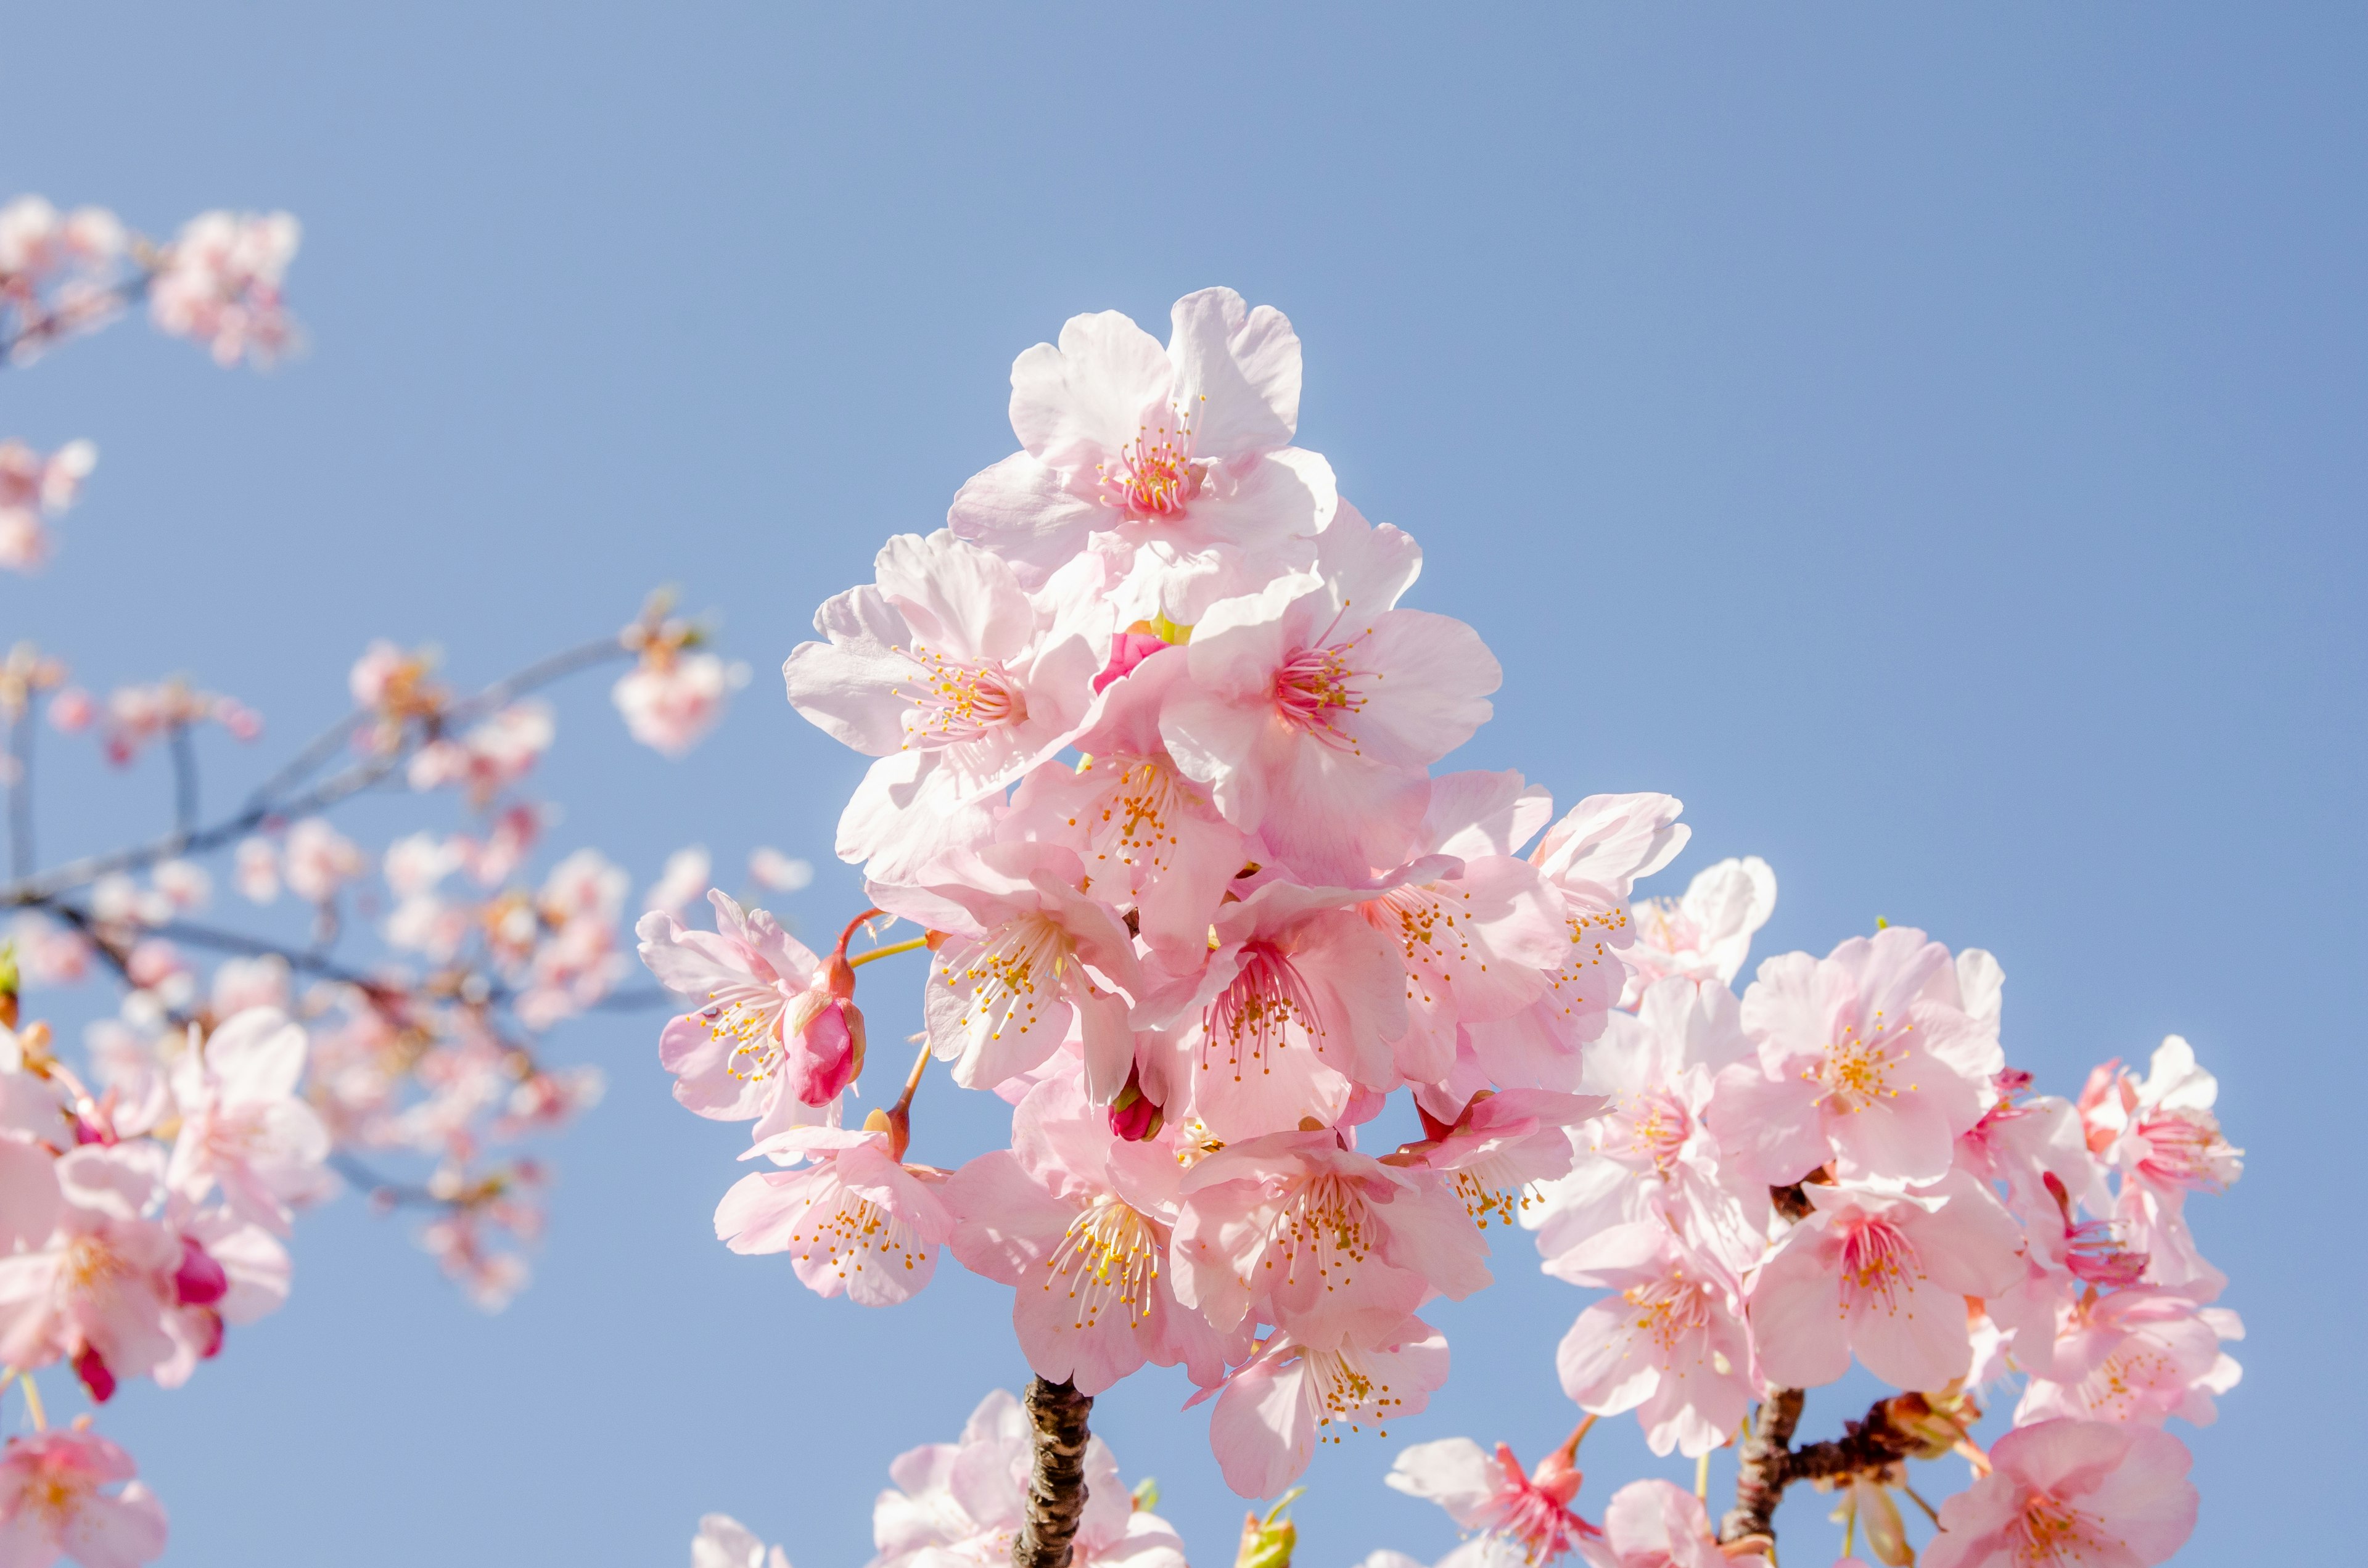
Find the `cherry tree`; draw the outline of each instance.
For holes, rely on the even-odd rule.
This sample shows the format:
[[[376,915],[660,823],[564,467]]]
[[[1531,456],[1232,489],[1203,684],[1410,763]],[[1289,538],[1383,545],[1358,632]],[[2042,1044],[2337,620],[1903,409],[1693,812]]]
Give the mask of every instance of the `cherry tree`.
[[[657,913],[639,925],[644,962],[687,1002],[660,1041],[677,1099],[701,1117],[753,1122],[746,1174],[722,1193],[715,1231],[735,1253],[778,1255],[812,1291],[887,1308],[927,1288],[944,1257],[1008,1286],[1027,1395],[991,1394],[959,1441],[904,1454],[874,1516],[879,1568],[933,1552],[1038,1567],[1182,1553],[1146,1491],[1128,1500],[1087,1422],[1094,1398],[1148,1364],[1186,1369],[1225,1483],[1252,1500],[1237,1562],[1286,1563],[1294,1534],[1283,1509],[1321,1446],[1417,1415],[1450,1375],[1450,1346],[1422,1311],[1486,1289],[1499,1244],[1530,1231],[1548,1273],[1591,1294],[1548,1364],[1577,1422],[1565,1444],[1533,1460],[1460,1437],[1405,1449],[1388,1483],[1441,1506],[1470,1537],[1440,1568],[1583,1560],[1600,1568],[1773,1562],[1776,1505],[1800,1482],[1835,1493],[1845,1550],[1930,1565],[2157,1563],[2187,1539],[2198,1504],[2170,1419],[2203,1425],[2238,1374],[2223,1344],[2241,1332],[2182,1212],[2240,1169],[2212,1113],[2214,1083],[2174,1037],[2141,1074],[2108,1062],[2073,1099],[2042,1093],[2007,1058],[1997,960],[1883,921],[1828,951],[1770,956],[1735,991],[1777,892],[1759,858],[1723,860],[1674,896],[1636,893],[1689,840],[1678,801],[1661,793],[1588,793],[1558,815],[1547,789],[1517,774],[1437,770],[1489,716],[1500,666],[1474,628],[1407,603],[1423,558],[1410,535],[1360,515],[1323,457],[1297,447],[1301,345],[1282,314],[1216,288],[1178,301],[1166,344],[1116,312],[1080,316],[1014,362],[1009,413],[1020,450],[960,486],[942,529],[888,540],[871,582],[828,599],[783,667],[791,704],[872,760],[837,831],[869,900],[825,957],[718,892],[712,932]],[[907,952],[923,963],[920,1047],[893,1103],[855,1118],[847,1098],[868,1067],[858,969]],[[916,1097],[934,1061],[952,1085],[1011,1103],[1010,1142],[952,1166],[922,1132]],[[1598,1420],[1634,1413],[1654,1454],[1694,1460],[1695,1486],[1643,1478],[1593,1505],[1581,1495],[1580,1441]],[[1827,1439],[1800,1441],[1807,1393],[1860,1367],[1897,1389]],[[695,1562],[759,1563],[763,1544],[721,1516],[703,1525]],[[1710,1455],[1737,1455],[1735,1500],[1714,1519],[1706,1494]],[[1423,1135],[1375,1142],[1374,1119],[1403,1092]],[[2011,1400],[2011,1429],[1984,1448],[1976,1426]],[[1952,1495],[1923,1471],[1964,1464]]]
[[[202,762],[222,744],[261,745],[264,720],[245,703],[179,676],[85,690],[61,656],[21,643],[0,662],[7,852],[0,1005],[0,1389],[19,1391],[31,1429],[0,1450],[0,1563],[128,1568],[165,1550],[165,1509],[89,1415],[52,1426],[40,1386],[61,1369],[99,1407],[130,1378],[176,1387],[289,1297],[294,1213],[353,1186],[381,1209],[417,1211],[419,1241],[472,1301],[496,1309],[524,1284],[547,1178],[525,1144],[564,1125],[600,1096],[601,1074],[551,1052],[544,1036],[576,1014],[655,1002],[655,988],[628,986],[627,920],[695,899],[714,871],[705,849],[681,850],[637,900],[627,870],[587,846],[551,860],[544,843],[554,812],[528,789],[557,731],[542,689],[602,666],[620,667],[611,699],[634,738],[669,756],[682,755],[715,722],[745,673],[708,648],[708,632],[657,595],[626,625],[471,690],[453,685],[429,653],[380,641],[352,651],[335,720],[255,781],[229,810],[208,810]],[[290,216],[206,212],[158,243],[97,208],[62,213],[40,197],[0,205],[0,364],[12,371],[142,307],[161,332],[199,344],[222,366],[270,364],[302,345],[282,291],[300,231]],[[39,852],[36,741],[46,728],[92,750],[43,764],[161,770],[164,825],[134,828],[104,851],[55,861]],[[0,440],[0,566],[30,574],[55,554],[54,528],[95,472],[97,447],[82,439],[46,453]],[[102,979],[115,982],[120,1003],[70,1052],[28,1004]],[[331,823],[337,807],[389,793],[416,800],[423,825],[386,845],[365,846]],[[807,869],[768,850],[751,869],[760,885],[792,887]],[[210,912],[223,894],[246,915]]]

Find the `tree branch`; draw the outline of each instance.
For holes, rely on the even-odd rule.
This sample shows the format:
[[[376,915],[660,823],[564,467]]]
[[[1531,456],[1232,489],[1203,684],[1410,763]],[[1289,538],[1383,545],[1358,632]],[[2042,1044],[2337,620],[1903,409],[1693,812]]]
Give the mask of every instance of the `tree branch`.
[[[1945,1437],[1936,1446],[1930,1428],[1931,1406],[1921,1393],[1908,1392],[1875,1402],[1863,1419],[1845,1422],[1844,1437],[1795,1449],[1789,1447],[1804,1398],[1801,1391],[1775,1389],[1760,1407],[1753,1434],[1742,1446],[1735,1506],[1722,1520],[1720,1540],[1727,1543],[1756,1536],[1773,1541],[1772,1517],[1787,1486],[1795,1482],[1825,1482],[1884,1469],[1922,1450],[1929,1458],[1947,1448]]]
[[[1772,1518],[1790,1477],[1787,1472],[1790,1442],[1802,1413],[1805,1394],[1798,1389],[1772,1388],[1755,1411],[1750,1434],[1740,1447],[1735,1505],[1721,1520],[1720,1541],[1734,1542],[1756,1536],[1773,1540]]]
[[[249,834],[272,818],[296,818],[320,812],[383,781],[416,750],[423,737],[415,731],[398,746],[337,772],[310,790],[280,802],[255,799],[232,817],[208,827],[169,835],[149,843],[85,858],[36,875],[17,877],[0,890],[0,906],[24,907],[40,904],[113,872],[140,869],[174,857],[216,849]],[[527,667],[446,711],[447,722],[464,722],[508,702],[517,696],[591,665],[631,655],[618,637],[611,637],[570,650]]]
[[[1093,1400],[1077,1392],[1070,1381],[1053,1383],[1039,1376],[1032,1380],[1024,1404],[1034,1431],[1034,1460],[1025,1499],[1023,1526],[1011,1549],[1014,1568],[1070,1568],[1073,1543],[1088,1495],[1084,1475],[1085,1456],[1090,1436],[1087,1420]]]

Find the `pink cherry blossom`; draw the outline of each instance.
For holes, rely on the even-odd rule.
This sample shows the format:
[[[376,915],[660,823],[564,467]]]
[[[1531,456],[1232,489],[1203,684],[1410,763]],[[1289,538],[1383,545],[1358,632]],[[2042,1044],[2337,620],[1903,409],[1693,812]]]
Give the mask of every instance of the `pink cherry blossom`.
[[[891,1467],[892,1488],[880,1493],[872,1514],[876,1554],[868,1568],[999,1568],[1009,1562],[1020,1525],[1033,1449],[1030,1424],[1018,1398],[1000,1389],[987,1395],[972,1414],[957,1443],[927,1445],[900,1455]],[[1134,1506],[1108,1446],[1096,1437],[1089,1439],[1084,1460],[1086,1499],[1071,1550],[1075,1568],[1184,1568],[1183,1546],[1171,1526],[1146,1508]]]
[[[87,439],[70,442],[44,457],[19,440],[0,441],[0,567],[28,573],[42,564],[51,551],[45,522],[63,515],[75,501],[81,484],[96,465],[97,447]]]
[[[1087,888],[1090,879],[1076,853],[1053,844],[996,844],[957,864],[954,877],[916,891],[875,886],[881,906],[949,932],[952,937],[938,949],[923,1007],[934,1055],[953,1064],[954,1080],[967,1087],[990,1088],[1041,1065],[1059,1048],[1074,1019],[1079,1026],[1089,1083],[1104,1102],[1122,1086],[1132,1052],[1128,997],[1144,990],[1133,942],[1116,912]]]
[[[1697,1248],[1658,1218],[1612,1226],[1559,1253],[1544,1265],[1547,1272],[1574,1284],[1612,1291],[1581,1313],[1558,1347],[1557,1366],[1565,1393],[1587,1412],[1609,1415],[1635,1410],[1653,1452],[1698,1456],[1727,1442],[1757,1392],[1750,1345],[1740,1311],[1740,1292],[1736,1278],[1717,1258]]]
[[[1510,773],[1457,773],[1434,780],[1424,824],[1410,849],[1423,857],[1409,874],[1361,907],[1367,920],[1399,949],[1405,968],[1408,1028],[1395,1045],[1398,1071],[1412,1083],[1435,1085],[1450,1078],[1456,1062],[1459,1028],[1511,1018],[1545,995],[1570,949],[1561,900],[1532,866],[1510,854],[1550,813],[1550,801]],[[1461,1083],[1440,1098],[1459,1103],[1469,1096]]]
[[[136,1568],[163,1555],[168,1530],[165,1512],[152,1492],[136,1478],[136,1466],[122,1448],[79,1425],[10,1437],[0,1456],[0,1568],[48,1568],[63,1556],[89,1568]]]
[[[331,1141],[318,1116],[298,1095],[308,1047],[306,1032],[276,1007],[259,1007],[225,1018],[199,1046],[194,1039],[176,1068],[173,1089],[183,1117],[167,1175],[172,1188],[192,1200],[202,1199],[218,1184],[233,1213],[284,1235],[290,1230],[291,1208],[320,1200],[336,1189],[336,1180],[325,1168]]]
[[[1968,1372],[1972,1355],[1965,1299],[1997,1295],[2021,1278],[2021,1230],[1987,1189],[1959,1172],[1918,1194],[1810,1184],[1804,1189],[1815,1210],[1788,1232],[1760,1268],[1748,1291],[1747,1311],[1762,1372],[1772,1384],[1806,1388],[1832,1381],[1847,1371],[1852,1353],[1873,1374],[1905,1390],[1936,1390]]]
[[[2052,1365],[2036,1369],[2014,1414],[2018,1426],[2054,1416],[2157,1425],[2172,1415],[2202,1426],[2216,1417],[2214,1397],[2235,1387],[2242,1372],[2234,1359],[2220,1349],[2222,1340],[2242,1336],[2241,1324],[2234,1312],[2198,1305],[2184,1297],[2145,1290],[2121,1290],[2099,1297],[2092,1291],[2062,1306]]]
[[[342,885],[365,874],[369,863],[360,847],[317,816],[299,821],[289,832],[282,858],[281,878],[293,895],[316,905],[333,902]]]
[[[1419,1319],[1410,1317],[1389,1330],[1365,1335],[1344,1330],[1304,1337],[1279,1331],[1263,1341],[1255,1356],[1232,1374],[1217,1399],[1211,1424],[1211,1441],[1225,1482],[1245,1498],[1276,1496],[1305,1471],[1319,1439],[1336,1442],[1369,1427],[1386,1437],[1388,1422],[1420,1413],[1449,1373],[1449,1351],[1444,1338]]]
[[[1769,959],[1742,1000],[1742,1025],[1758,1044],[1759,1062],[1726,1069],[1710,1114],[1725,1150],[1743,1174],[1782,1186],[1839,1158],[1843,1171],[1907,1181],[1934,1181],[1951,1168],[1955,1140],[1980,1121],[1989,1084],[2003,1063],[1994,1028],[1967,1015],[1949,950],[1911,928],[1893,927],[1844,942],[1823,960],[1799,952]]]
[[[1508,1445],[1498,1443],[1492,1455],[1468,1437],[1452,1437],[1412,1446],[1401,1452],[1385,1482],[1395,1490],[1437,1503],[1463,1528],[1499,1538],[1515,1548],[1520,1561],[1532,1564],[1551,1563],[1575,1548],[1600,1538],[1602,1531],[1570,1508],[1582,1480],[1572,1460],[1577,1436],[1542,1461],[1534,1476],[1524,1471]]]
[[[1142,935],[1155,950],[1186,960],[1197,955],[1222,897],[1247,858],[1244,834],[1217,811],[1206,786],[1186,776],[1167,752],[1158,728],[1161,708],[1170,694],[1186,687],[1188,653],[1153,639],[1158,650],[1106,687],[1089,728],[1076,740],[1084,757],[1075,768],[1042,767],[1030,773],[1020,786],[1003,831],[1067,846],[1078,853],[1107,900],[1133,903]]]
[[[1144,1364],[1183,1364],[1197,1383],[1212,1385],[1248,1349],[1248,1328],[1223,1335],[1177,1301],[1167,1261],[1169,1239],[1178,1210],[1181,1170],[1171,1141],[1127,1142],[1114,1137],[1072,1071],[1050,1076],[1031,1088],[1015,1110],[1011,1149],[992,1151],[968,1163],[946,1184],[943,1198],[957,1218],[952,1250],[967,1268],[1015,1287],[1013,1323],[1023,1352],[1037,1374],[1097,1395]]]
[[[1433,1117],[1417,1101],[1428,1136],[1385,1157],[1386,1163],[1433,1171],[1445,1177],[1476,1227],[1485,1232],[1493,1222],[1509,1226],[1543,1201],[1539,1187],[1568,1175],[1574,1160],[1573,1131],[1603,1108],[1602,1096],[1565,1095],[1544,1090],[1481,1091],[1450,1120]]]
[[[1221,1140],[1296,1129],[1306,1116],[1331,1122],[1346,1110],[1354,1086],[1385,1090],[1396,1079],[1388,1044],[1405,1030],[1403,965],[1386,941],[1360,914],[1358,893],[1269,881],[1220,909],[1209,931],[1213,946],[1197,971],[1155,989],[1137,1009],[1141,1090],[1172,1118],[1191,1115]]]
[[[1493,711],[1486,699],[1502,681],[1497,663],[1470,626],[1430,612],[1393,608],[1420,570],[1420,551],[1411,538],[1386,524],[1376,529],[1346,505],[1319,540],[1316,570],[1278,577],[1259,591],[1216,604],[1195,624],[1189,651],[1190,687],[1169,697],[1159,720],[1167,748],[1188,777],[1210,785],[1216,808],[1306,880],[1358,883],[1406,858],[1422,822],[1430,790],[1425,768],[1467,739]]]
[[[2019,1568],[2044,1563],[2082,1564],[2084,1568],[2147,1568],[2169,1560],[2193,1532],[2199,1496],[2187,1477],[2192,1460],[2183,1445],[2159,1429],[2056,1418],[2019,1428],[1999,1438],[1990,1449],[1991,1471],[1941,1506],[1941,1532],[1921,1553],[1924,1568]]]
[[[1557,898],[1567,947],[1539,1000],[1507,1019],[1470,1023],[1463,1030],[1463,1046],[1479,1074],[1500,1086],[1531,1086],[1566,1090],[1578,1086],[1581,1046],[1599,1036],[1628,975],[1623,954],[1634,937],[1626,905],[1635,881],[1661,868],[1685,846],[1691,830],[1678,821],[1681,802],[1665,794],[1587,796],[1552,827],[1527,858]]]
[[[768,1550],[762,1540],[736,1520],[719,1513],[701,1517],[699,1532],[691,1543],[691,1568],[791,1568],[784,1551],[778,1544]]]
[[[294,350],[300,336],[286,310],[281,287],[299,244],[302,230],[296,219],[286,212],[241,214],[217,210],[204,213],[186,223],[163,256],[148,291],[151,317],[162,331],[207,344],[218,365],[233,366],[243,358],[265,365]]]
[[[1703,1503],[1691,1492],[1665,1481],[1645,1480],[1631,1483],[1613,1494],[1604,1511],[1601,1538],[1580,1548],[1593,1568],[1770,1568],[1765,1553],[1748,1550],[1730,1554],[1718,1544]]]
[[[722,717],[729,692],[746,683],[748,673],[745,665],[728,664],[713,653],[683,651],[654,642],[640,663],[615,684],[610,694],[633,739],[672,758],[686,756]]]
[[[1447,1181],[1429,1172],[1392,1165],[1346,1147],[1338,1133],[1326,1130],[1270,1134],[1231,1144],[1201,1159],[1185,1174],[1172,1253],[1175,1295],[1221,1330],[1230,1330],[1253,1315],[1321,1341],[1323,1330],[1345,1322],[1369,1333],[1395,1325],[1434,1293],[1459,1300],[1489,1283],[1485,1244]]]
[[[1759,857],[1725,859],[1696,874],[1679,898],[1649,898],[1632,904],[1630,914],[1636,938],[1626,955],[1634,973],[1622,1005],[1634,1006],[1643,988],[1668,975],[1731,983],[1747,958],[1752,937],[1772,915],[1778,889],[1772,869]]]
[[[1167,348],[1114,311],[1074,317],[1064,327],[1058,346],[1040,344],[1014,361],[1009,416],[1023,450],[969,480],[948,514],[951,528],[1012,562],[1031,585],[1042,582],[1100,533],[1114,554],[1139,559],[1149,571],[1131,612],[1191,623],[1216,596],[1242,592],[1245,580],[1304,557],[1292,552],[1330,522],[1338,494],[1326,460],[1290,445],[1297,422],[1301,385],[1300,343],[1283,316],[1270,307],[1251,308],[1232,290],[1210,288],[1176,301]]]
[[[146,1375],[176,1353],[165,1318],[180,1303],[185,1244],[171,1229],[146,1215],[163,1199],[163,1151],[154,1147],[92,1145],[74,1150],[56,1161],[56,1229],[44,1244],[0,1260],[0,1360],[25,1369],[70,1358],[88,1382]],[[95,1361],[97,1376],[84,1367]]]
[[[1538,1231],[1540,1253],[1550,1257],[1588,1236],[1625,1221],[1662,1217],[1738,1272],[1756,1263],[1764,1248],[1770,1210],[1765,1185],[1738,1177],[1725,1159],[1705,1119],[1718,1071],[1752,1052],[1740,1026],[1738,1003],[1722,983],[1671,976],[1645,989],[1635,1014],[1614,1013],[1586,1053],[1581,1085],[1606,1096],[1610,1104],[1580,1132],[1578,1164],[1566,1179],[1549,1184],[1523,1221]]]
[[[802,643],[782,666],[791,701],[810,722],[858,751],[878,757],[841,819],[837,849],[843,859],[872,862],[872,876],[894,881],[937,852],[963,811],[1070,744],[1088,714],[1090,678],[1105,661],[1112,612],[1102,597],[1099,562],[1081,558],[1030,597],[1007,562],[941,529],[928,537],[897,536],[877,556],[875,584],[840,594],[817,610],[814,625],[826,641]]]
[[[712,868],[712,858],[703,846],[691,845],[668,856],[658,880],[643,892],[641,902],[644,913],[663,913],[679,918],[693,900],[710,886]]]
[[[814,878],[814,869],[808,861],[789,857],[770,846],[760,846],[748,857],[749,878],[759,886],[772,892],[795,892],[810,885]]]
[[[821,1297],[845,1295],[860,1305],[883,1306],[907,1300],[928,1283],[936,1266],[937,1249],[953,1236],[954,1221],[935,1188],[942,1175],[898,1164],[888,1131],[796,1126],[756,1145],[743,1158],[763,1155],[782,1162],[803,1161],[794,1169],[755,1173],[734,1184],[715,1211],[716,1234],[736,1254],[788,1253],[800,1280]]]
[[[669,1022],[660,1037],[660,1063],[676,1077],[674,1097],[700,1116],[726,1120],[757,1119],[757,1139],[816,1119],[815,1109],[830,1106],[860,1069],[863,1036],[861,1015],[852,1005],[853,976],[841,950],[828,967],[762,910],[746,911],[719,890],[709,892],[718,928],[714,933],[689,929],[663,910],[645,914],[636,926],[642,960],[662,984],[701,1004]]]
[[[509,704],[459,736],[438,739],[419,749],[408,764],[407,778],[412,789],[424,790],[450,787],[464,789],[472,803],[482,809],[499,793],[522,779],[555,741],[555,718],[548,704],[531,699]]]
[[[2214,1113],[2217,1079],[2199,1066],[2186,1040],[2171,1035],[2155,1051],[2146,1080],[2110,1064],[2093,1074],[2078,1102],[2089,1146],[2122,1176],[2114,1217],[2132,1251],[2148,1255],[2147,1281],[2161,1287],[2214,1295],[2226,1278],[2201,1256],[2184,1217],[2184,1199],[2190,1190],[2221,1191],[2242,1174],[2242,1151],[2229,1145]]]

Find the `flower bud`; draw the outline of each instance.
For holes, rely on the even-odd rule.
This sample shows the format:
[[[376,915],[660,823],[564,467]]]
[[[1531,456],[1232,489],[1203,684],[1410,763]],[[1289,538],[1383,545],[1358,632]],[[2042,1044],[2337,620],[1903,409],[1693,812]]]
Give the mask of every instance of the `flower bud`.
[[[1109,1124],[1112,1135],[1125,1142],[1144,1142],[1158,1135],[1164,1121],[1162,1108],[1148,1099],[1142,1090],[1138,1074],[1131,1072],[1127,1084],[1113,1100],[1109,1109]]]

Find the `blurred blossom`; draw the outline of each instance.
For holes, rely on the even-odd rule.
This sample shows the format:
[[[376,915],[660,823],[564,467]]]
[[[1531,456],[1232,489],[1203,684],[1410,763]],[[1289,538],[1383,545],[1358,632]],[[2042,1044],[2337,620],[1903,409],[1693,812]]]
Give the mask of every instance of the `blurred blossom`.
[[[295,325],[285,308],[280,285],[301,241],[301,225],[290,213],[240,214],[216,210],[189,221],[164,253],[148,293],[152,319],[162,331],[207,345],[218,364],[229,367],[244,358],[266,365],[293,350],[299,342]]]
[[[798,892],[810,885],[814,878],[814,868],[805,860],[788,857],[771,846],[760,846],[750,855],[748,871],[752,881],[768,891],[786,892]]]
[[[548,704],[529,700],[508,705],[460,737],[440,739],[420,749],[409,764],[408,779],[414,790],[464,787],[472,804],[481,807],[526,775],[555,740],[555,719]]]
[[[88,440],[74,440],[44,457],[19,440],[0,441],[0,567],[28,573],[42,564],[52,551],[45,522],[63,515],[76,500],[81,484],[95,466],[97,448]]]
[[[642,898],[643,913],[660,912],[679,917],[685,909],[708,888],[712,870],[712,858],[703,846],[692,846],[675,851],[667,859],[659,879],[645,891]]]

